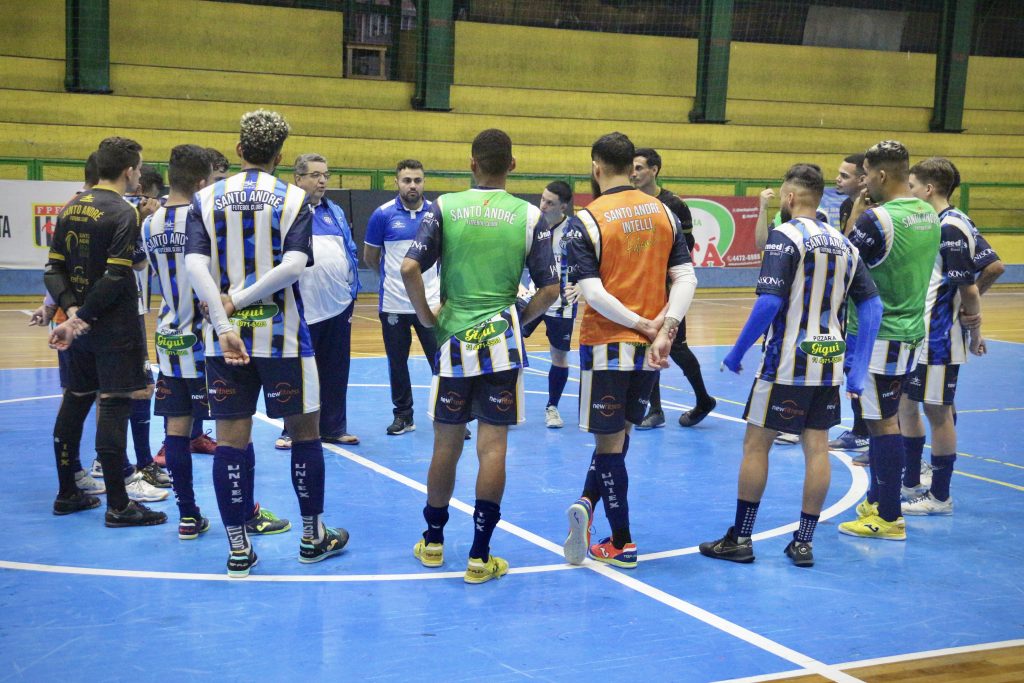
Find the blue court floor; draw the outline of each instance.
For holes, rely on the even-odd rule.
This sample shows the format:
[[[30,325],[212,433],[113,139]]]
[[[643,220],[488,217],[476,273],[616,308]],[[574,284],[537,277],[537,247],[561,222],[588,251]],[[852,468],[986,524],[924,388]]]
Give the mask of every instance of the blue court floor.
[[[425,361],[413,360],[418,431],[397,438],[384,435],[392,415],[384,358],[354,358],[349,395],[349,427],[363,442],[348,449],[327,446],[326,522],[351,531],[350,549],[340,557],[311,567],[296,562],[299,531],[254,540],[262,562],[245,581],[225,577],[226,544],[212,491],[209,456],[195,455],[197,499],[215,526],[198,541],[177,540],[173,499],[152,506],[167,512],[173,523],[146,529],[105,529],[101,509],[59,518],[50,513],[56,486],[50,435],[60,396],[56,369],[0,370],[0,499],[7,517],[0,527],[0,681],[241,680],[419,681],[722,680],[767,680],[783,672],[814,672],[836,681],[856,680],[836,665],[1024,639],[1024,447],[1024,345],[989,341],[989,356],[972,360],[961,373],[958,400],[961,455],[953,481],[954,517],[908,519],[907,543],[860,540],[836,533],[866,489],[866,473],[837,452],[832,459],[832,486],[814,545],[817,565],[796,569],[782,553],[799,513],[803,458],[797,446],[775,447],[755,538],[755,564],[714,563],[695,552],[697,543],[720,536],[731,523],[743,428],[740,416],[751,378],[718,372],[727,347],[696,348],[719,408],[696,429],[678,428],[674,418],[692,405],[692,394],[677,367],[662,374],[668,427],[635,434],[629,456],[631,516],[642,562],[633,572],[595,565],[569,567],[561,557],[566,508],[578,495],[592,448],[591,437],[575,429],[577,383],[571,380],[561,404],[566,429],[544,429],[547,356],[533,353],[526,378],[528,423],[511,431],[507,490],[492,550],[512,563],[510,575],[479,587],[461,581],[471,541],[475,440],[467,443],[446,535],[446,566],[434,572],[421,567],[410,551],[420,532],[432,435],[424,406],[429,378]],[[267,508],[298,521],[286,453],[272,449],[279,425],[259,415],[254,429],[257,457],[256,497]],[[93,433],[90,418],[82,458],[89,466]],[[160,420],[153,420],[154,451],[162,439]],[[607,533],[603,510],[597,514],[597,533]],[[756,367],[756,347],[744,365]]]

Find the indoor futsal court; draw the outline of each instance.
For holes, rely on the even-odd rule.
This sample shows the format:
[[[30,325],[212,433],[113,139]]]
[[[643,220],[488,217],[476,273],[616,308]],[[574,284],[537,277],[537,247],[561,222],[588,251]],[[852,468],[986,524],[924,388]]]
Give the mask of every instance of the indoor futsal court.
[[[957,512],[951,517],[908,518],[907,543],[859,539],[835,533],[865,492],[867,473],[841,452],[832,453],[832,484],[815,541],[816,565],[808,569],[795,568],[782,553],[798,511],[803,465],[798,446],[774,446],[768,487],[753,540],[757,561],[749,565],[710,561],[697,554],[697,543],[716,537],[731,523],[742,435],[742,412],[759,349],[747,353],[743,377],[717,370],[753,302],[747,295],[703,293],[688,315],[689,335],[719,407],[697,428],[681,429],[674,420],[693,400],[675,366],[662,379],[667,427],[635,434],[630,459],[633,524],[641,560],[637,570],[619,570],[587,560],[581,568],[564,563],[565,510],[578,494],[592,445],[588,435],[575,429],[575,384],[571,379],[561,403],[566,429],[544,429],[547,354],[537,335],[530,340],[526,424],[511,431],[503,517],[491,546],[511,563],[509,575],[479,587],[461,580],[471,539],[475,441],[467,441],[446,536],[446,566],[434,571],[423,568],[410,551],[420,532],[432,430],[423,409],[430,375],[421,356],[412,361],[418,430],[396,438],[384,435],[391,408],[373,296],[359,298],[347,419],[362,444],[346,448],[327,444],[326,523],[347,527],[353,538],[341,558],[312,567],[295,562],[299,531],[254,539],[262,561],[247,580],[229,580],[223,570],[224,546],[207,456],[195,455],[196,497],[213,528],[196,542],[178,541],[174,524],[138,529],[105,529],[101,509],[58,518],[49,511],[55,487],[49,438],[60,395],[55,362],[40,329],[25,327],[33,302],[7,303],[0,312],[0,329],[9,341],[0,373],[0,498],[11,515],[0,531],[0,681],[84,680],[307,680],[562,681],[598,678],[677,681],[858,680],[1017,681],[1024,660],[1021,520],[1024,516],[1024,465],[1019,446],[1024,380],[1022,294],[997,289],[984,297],[989,356],[968,362],[958,392],[959,457],[952,489]],[[257,451],[256,499],[283,517],[297,518],[285,453],[272,449],[280,424],[257,415],[253,436]],[[82,462],[91,461],[92,419],[83,440]],[[173,498],[152,506],[173,515]],[[601,511],[594,520],[598,535],[607,531]],[[154,424],[154,451],[162,435]]]

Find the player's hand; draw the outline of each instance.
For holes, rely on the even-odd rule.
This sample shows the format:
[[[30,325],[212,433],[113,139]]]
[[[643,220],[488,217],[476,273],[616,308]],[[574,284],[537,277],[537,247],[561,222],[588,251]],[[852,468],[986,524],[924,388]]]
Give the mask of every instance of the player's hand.
[[[56,310],[56,306],[52,306],[40,305],[31,315],[29,323],[29,326],[44,326],[48,324],[52,318]]]
[[[775,198],[775,191],[769,188],[765,188],[759,195],[759,203],[761,211],[766,211],[771,200]]]
[[[869,191],[865,188],[854,198],[853,211],[861,213],[868,208],[874,205],[874,203],[870,196]]]
[[[250,357],[243,342],[237,332],[232,331],[218,335],[218,340],[225,362],[230,365],[245,365],[249,363]]]
[[[578,284],[568,284],[563,291],[563,296],[567,305],[571,305],[577,302],[580,295],[581,289]]]
[[[984,356],[987,352],[987,347],[979,329],[977,328],[971,331],[971,339],[969,349],[972,354],[978,356]]]
[[[91,328],[89,324],[73,315],[67,322],[70,323],[75,333],[75,337],[80,336],[89,332]]]
[[[740,374],[743,368],[741,363],[742,359],[742,355],[737,353],[735,349],[732,349],[727,355],[723,361],[719,371],[728,370],[736,374]]]
[[[648,349],[647,356],[647,363],[649,367],[663,369],[669,367],[670,353],[675,330],[668,332],[663,329],[659,332]]]
[[[974,329],[980,326],[982,321],[982,317],[980,311],[976,314],[970,314],[966,312],[961,307],[959,317],[961,326],[967,329]]]
[[[661,316],[662,320],[659,322],[654,321],[641,317],[634,326],[635,330],[644,336],[649,340],[653,342],[657,337],[663,322],[663,316]]]
[[[222,303],[226,316],[230,318],[236,310],[235,306],[232,299],[228,294],[222,293],[221,298]]]
[[[75,328],[70,319],[62,323],[53,329],[49,337],[48,342],[50,348],[60,351],[64,351],[68,349],[76,336]]]
[[[158,199],[146,197],[141,199],[137,207],[140,220],[143,220],[156,212],[161,206]]]

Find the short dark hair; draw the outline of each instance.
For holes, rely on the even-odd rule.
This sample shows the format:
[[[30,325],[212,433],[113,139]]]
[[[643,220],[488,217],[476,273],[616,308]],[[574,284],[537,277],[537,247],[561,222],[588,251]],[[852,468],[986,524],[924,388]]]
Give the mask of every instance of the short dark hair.
[[[243,114],[240,124],[240,141],[242,156],[249,163],[262,165],[270,163],[281,150],[290,132],[290,127],[283,117],[276,112],[261,109]]]
[[[135,168],[140,164],[142,147],[138,142],[127,138],[114,136],[103,139],[95,153],[97,166],[98,180],[116,180],[127,168]]]
[[[604,135],[592,145],[592,159],[610,167],[614,171],[620,173],[628,173],[631,169],[633,161],[636,156],[636,151],[634,145],[626,135],[616,132]]]
[[[820,166],[809,163],[800,163],[792,165],[785,174],[784,182],[796,185],[809,191],[820,199],[824,191],[824,179]]]
[[[407,169],[410,170],[424,170],[423,164],[419,161],[415,159],[406,159],[399,162],[398,163],[395,170],[396,176],[402,171]]]
[[[921,183],[934,185],[938,193],[947,199],[960,186],[960,174],[954,164],[946,158],[940,157],[932,157],[919,162],[909,169],[909,173],[914,175]]]
[[[99,182],[99,175],[97,159],[97,152],[92,152],[89,156],[85,164],[84,171],[84,182],[91,187],[97,185]]]
[[[573,192],[570,186],[565,182],[560,180],[556,180],[549,183],[545,189],[558,197],[561,202],[571,206],[573,198]]]
[[[909,152],[903,144],[894,140],[885,140],[874,145],[865,152],[865,161],[874,167],[881,167],[898,180],[906,180],[909,170]]]
[[[643,157],[648,166],[656,166],[658,170],[655,175],[656,177],[659,175],[662,168],[662,158],[658,152],[652,148],[636,148],[634,157]]]
[[[200,181],[207,179],[213,170],[209,155],[204,148],[191,144],[185,144],[174,147],[171,151],[168,168],[168,177],[171,188],[175,191],[184,194],[190,194],[196,191]]]
[[[512,163],[512,145],[510,137],[504,131],[497,129],[487,129],[478,134],[473,141],[471,149],[472,157],[476,162],[481,171],[488,176],[495,176],[507,174]]]
[[[223,172],[227,172],[230,167],[230,163],[227,157],[218,150],[211,147],[209,147],[204,150],[209,159],[212,171]]]
[[[141,168],[140,183],[140,194],[146,194],[146,189],[155,188],[157,197],[163,194],[164,184],[164,178],[160,171],[154,166],[147,164],[143,164]]]
[[[857,169],[857,175],[865,175],[863,164],[865,156],[863,153],[855,153],[844,158],[844,162],[854,165]]]

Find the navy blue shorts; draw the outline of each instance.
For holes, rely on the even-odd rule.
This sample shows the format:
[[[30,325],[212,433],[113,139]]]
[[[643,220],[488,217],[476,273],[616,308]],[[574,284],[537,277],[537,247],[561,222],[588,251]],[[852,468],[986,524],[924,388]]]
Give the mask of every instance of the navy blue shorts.
[[[564,352],[570,351],[572,334],[574,325],[574,318],[566,318],[543,315],[521,327],[523,338],[528,338],[543,320],[545,325],[547,338],[551,347]]]
[[[953,405],[958,381],[959,365],[927,365],[918,363],[914,370],[909,373],[903,388],[909,399],[916,402],[937,405]]]
[[[625,429],[626,422],[636,425],[642,422],[648,408],[651,391],[658,380],[658,372],[643,370],[582,370],[579,404],[580,428],[591,433],[602,434],[613,434]]]
[[[524,398],[521,368],[468,377],[441,377],[435,374],[432,379],[428,416],[435,421],[444,424],[464,424],[474,419],[493,425],[515,425],[524,421]]]
[[[313,357],[288,358],[251,358],[247,365],[239,366],[228,365],[223,358],[207,356],[205,363],[207,392],[209,399],[211,419],[236,419],[252,417],[256,413],[258,399],[262,390],[268,416],[275,418],[312,413],[319,410],[319,384],[316,364]]]
[[[184,417],[189,416],[201,419],[209,419],[209,404],[206,391],[206,378],[183,378],[163,375],[162,371],[157,380],[154,392],[154,415],[165,417]]]
[[[753,385],[742,417],[750,424],[785,433],[799,435],[806,429],[826,430],[840,423],[840,405],[839,386],[795,386],[778,384],[756,378]]]

